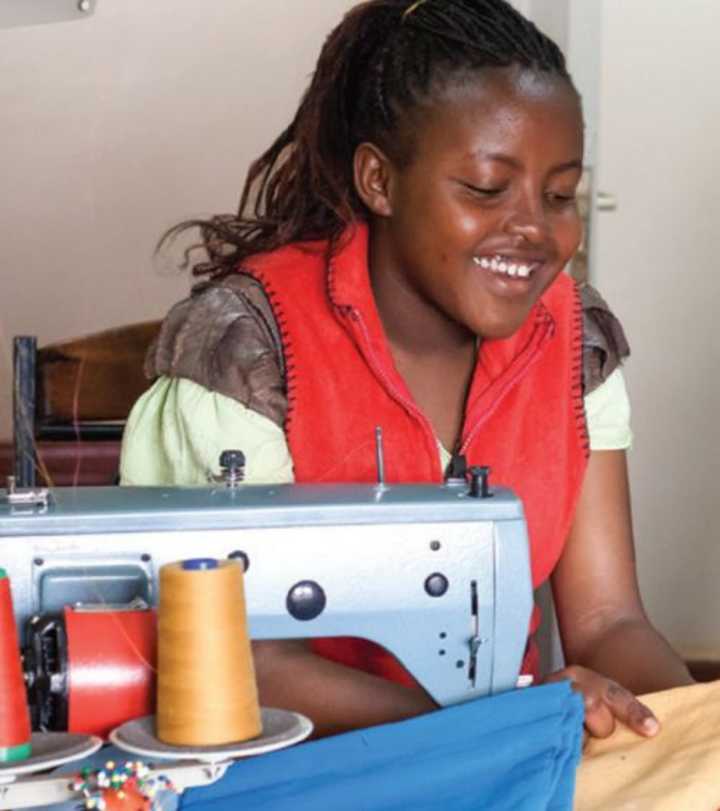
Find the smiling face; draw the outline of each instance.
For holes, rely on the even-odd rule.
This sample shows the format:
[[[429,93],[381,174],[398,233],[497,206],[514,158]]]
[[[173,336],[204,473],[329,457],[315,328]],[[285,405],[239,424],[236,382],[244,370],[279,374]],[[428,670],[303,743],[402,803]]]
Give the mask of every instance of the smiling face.
[[[558,77],[515,68],[492,68],[446,85],[433,101],[414,111],[406,127],[412,145],[410,159],[401,166],[367,143],[358,148],[355,164],[357,190],[371,212],[370,272],[378,308],[391,340],[412,343],[454,333],[497,338],[509,337],[523,324],[535,303],[571,259],[581,240],[581,226],[574,195],[582,171],[583,131],[579,97],[569,83]]]

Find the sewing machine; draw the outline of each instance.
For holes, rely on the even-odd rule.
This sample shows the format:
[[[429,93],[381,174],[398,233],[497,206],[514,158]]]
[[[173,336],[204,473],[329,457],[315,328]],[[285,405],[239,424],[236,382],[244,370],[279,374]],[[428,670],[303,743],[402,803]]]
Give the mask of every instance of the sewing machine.
[[[315,485],[253,486],[227,480],[207,488],[59,488],[48,492],[0,490],[0,564],[10,577],[19,632],[24,643],[26,677],[38,727],[68,728],[68,719],[87,717],[78,706],[85,699],[106,704],[114,689],[113,672],[122,687],[124,662],[102,661],[102,641],[118,634],[115,624],[103,629],[102,620],[150,610],[157,600],[157,572],[163,563],[191,557],[236,557],[243,561],[251,637],[258,639],[352,636],[370,639],[390,651],[441,706],[515,688],[525,647],[532,600],[526,531],[521,503],[507,490],[489,488],[486,470],[479,469],[471,480],[439,485]],[[133,647],[151,644],[144,630]]]

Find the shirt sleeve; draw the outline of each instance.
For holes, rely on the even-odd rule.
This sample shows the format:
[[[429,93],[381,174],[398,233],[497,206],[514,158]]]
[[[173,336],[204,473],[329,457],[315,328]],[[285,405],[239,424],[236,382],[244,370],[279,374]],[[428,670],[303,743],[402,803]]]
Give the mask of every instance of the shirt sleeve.
[[[209,474],[219,474],[219,457],[223,450],[242,449],[246,458],[245,481],[249,483],[291,483],[294,478],[292,462],[284,434],[281,428],[271,420],[244,406],[233,398],[211,391],[188,379],[161,377],[136,403],[129,417],[123,440],[120,468],[121,484],[135,486],[207,486]]]
[[[630,449],[633,439],[630,422],[631,412],[624,376],[620,368],[616,368],[606,380],[584,398],[587,424],[591,450],[615,450]]]

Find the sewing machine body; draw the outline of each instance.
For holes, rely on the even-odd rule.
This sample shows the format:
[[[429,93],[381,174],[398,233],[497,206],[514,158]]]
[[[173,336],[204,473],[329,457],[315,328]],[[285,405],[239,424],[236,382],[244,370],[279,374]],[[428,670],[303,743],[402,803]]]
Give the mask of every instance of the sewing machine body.
[[[6,503],[0,490],[0,564],[9,574],[20,632],[29,618],[81,603],[89,612],[140,598],[156,604],[158,568],[166,562],[199,557],[241,557],[248,561],[245,584],[251,636],[256,639],[355,636],[373,640],[393,653],[440,705],[448,705],[515,687],[525,647],[532,602],[527,536],[521,503],[507,490],[495,489],[491,498],[473,498],[465,485],[309,485],[247,486],[236,488],[57,488],[46,507]]]

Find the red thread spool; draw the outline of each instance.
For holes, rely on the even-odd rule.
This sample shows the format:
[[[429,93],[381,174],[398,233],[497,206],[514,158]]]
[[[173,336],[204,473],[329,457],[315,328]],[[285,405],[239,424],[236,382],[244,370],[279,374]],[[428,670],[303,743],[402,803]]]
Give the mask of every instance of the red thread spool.
[[[152,713],[154,709],[156,648],[156,620],[154,612],[146,610],[119,612],[108,611],[83,612],[66,606],[64,613],[67,641],[69,694],[68,731],[107,737],[112,729],[128,720]],[[108,700],[108,689],[112,690],[112,699]]]
[[[31,753],[31,728],[21,664],[17,634],[13,610],[10,582],[5,571],[0,568],[0,762],[10,762],[27,758]]]

